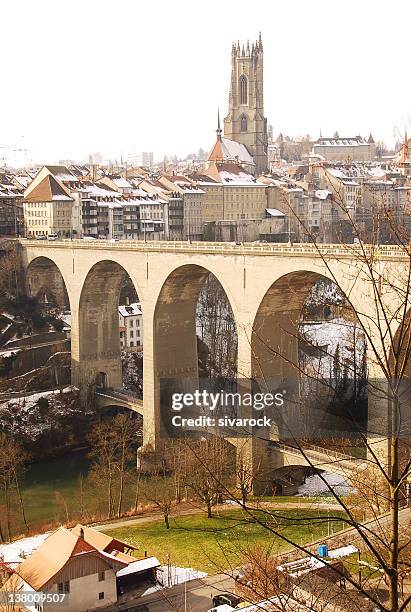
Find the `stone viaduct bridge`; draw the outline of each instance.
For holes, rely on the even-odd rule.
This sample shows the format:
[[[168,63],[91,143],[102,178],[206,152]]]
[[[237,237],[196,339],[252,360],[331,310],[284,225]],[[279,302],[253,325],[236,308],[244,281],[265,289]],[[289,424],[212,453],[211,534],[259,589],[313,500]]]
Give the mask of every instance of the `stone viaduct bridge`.
[[[265,379],[276,376],[286,379],[298,376],[294,365],[298,359],[297,331],[302,306],[313,284],[322,276],[337,281],[369,332],[376,346],[384,350],[382,337],[375,325],[376,311],[374,289],[368,278],[366,266],[353,245],[320,245],[251,244],[123,241],[117,242],[72,240],[41,242],[22,239],[21,243],[28,291],[35,295],[52,286],[55,296],[62,297],[65,285],[71,309],[72,383],[82,389],[103,375],[108,387],[120,389],[122,382],[118,324],[118,304],[120,288],[126,275],[131,278],[140,300],[144,319],[144,369],[143,376],[144,398],[144,443],[156,447],[160,433],[160,399],[159,382],[161,378],[192,378],[197,376],[198,370],[195,315],[197,300],[204,281],[210,272],[217,278],[226,293],[236,321],[238,340],[238,372],[241,377]],[[401,270],[407,270],[409,261],[397,247],[383,246],[378,249],[378,261],[373,264],[381,269],[381,278],[401,278]],[[381,287],[381,299],[394,302],[396,297]],[[370,376],[378,377],[378,367],[370,363]]]

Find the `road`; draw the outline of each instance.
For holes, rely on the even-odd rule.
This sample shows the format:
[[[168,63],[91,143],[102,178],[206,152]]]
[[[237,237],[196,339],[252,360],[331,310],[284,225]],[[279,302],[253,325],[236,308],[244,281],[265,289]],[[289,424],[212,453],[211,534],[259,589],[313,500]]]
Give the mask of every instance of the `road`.
[[[222,574],[219,574],[199,580],[195,580],[161,591],[133,600],[131,597],[129,603],[125,603],[108,609],[104,609],[104,612],[124,612],[138,610],[138,606],[146,606],[149,612],[185,612],[185,602],[187,612],[206,612],[212,605],[212,597],[218,594],[226,591],[233,592],[234,588],[234,581],[230,578]]]

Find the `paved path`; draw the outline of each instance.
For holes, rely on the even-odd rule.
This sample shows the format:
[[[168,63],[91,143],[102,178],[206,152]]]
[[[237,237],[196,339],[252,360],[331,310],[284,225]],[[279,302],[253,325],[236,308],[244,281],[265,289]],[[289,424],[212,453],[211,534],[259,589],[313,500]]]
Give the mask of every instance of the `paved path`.
[[[234,592],[235,586],[234,580],[223,574],[219,574],[199,580],[195,580],[167,589],[135,599],[130,595],[129,602],[121,603],[108,609],[104,609],[104,612],[114,612],[132,610],[141,606],[144,612],[180,612],[184,611],[186,602],[186,608],[187,612],[205,612],[212,607],[212,597],[223,592]],[[143,606],[147,606],[145,610]]]
[[[340,510],[339,505],[335,503],[325,502],[303,501],[299,502],[260,502],[254,509],[281,510]],[[99,531],[104,531],[142,524],[163,519],[163,515],[159,512],[151,512],[146,514],[142,514],[128,519],[120,519],[94,525],[89,525]],[[182,505],[172,513],[171,518],[176,517],[187,516],[195,514],[205,514],[206,509],[202,507]],[[225,511],[242,509],[240,505],[228,504],[213,506],[213,514],[217,515]]]

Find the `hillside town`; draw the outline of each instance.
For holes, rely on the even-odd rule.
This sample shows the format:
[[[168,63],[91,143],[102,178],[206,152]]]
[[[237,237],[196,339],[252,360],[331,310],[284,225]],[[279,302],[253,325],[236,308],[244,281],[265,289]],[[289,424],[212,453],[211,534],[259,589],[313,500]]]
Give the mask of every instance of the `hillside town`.
[[[115,95],[117,105],[99,128],[100,140],[89,138],[87,155],[68,156],[59,132],[69,108],[74,118],[78,101],[71,98],[49,125],[59,154],[33,155],[24,142],[25,120],[16,128],[14,141],[0,135],[0,612],[237,612],[406,612],[411,609],[411,153],[410,120],[404,120],[389,143],[381,123],[342,132],[339,125],[359,125],[352,117],[344,124],[334,111],[332,92],[319,64],[310,67],[312,90],[296,107],[307,127],[303,133],[291,132],[267,99],[267,89],[277,88],[302,76],[292,64],[293,51],[277,43],[275,28],[269,22],[249,40],[234,40],[222,61],[228,74],[221,92],[228,104],[216,109],[207,142],[193,130],[191,144],[196,153],[159,155],[169,145],[123,144],[119,155],[106,154],[103,139],[118,128],[133,96],[146,108],[160,100],[171,133],[178,121],[167,107],[167,96],[176,95],[184,108],[216,88],[213,83],[194,95],[190,81],[194,71],[217,79],[210,41],[198,30],[199,44],[183,56],[163,58],[156,88],[148,85],[154,60],[143,46],[148,24],[138,14],[138,63],[107,39],[112,59],[94,48],[81,67],[73,61],[50,82],[79,87],[78,97],[96,96],[86,123],[97,121],[101,97]],[[319,127],[315,134],[307,110],[322,89],[329,98],[328,132]],[[46,24],[69,31],[75,0],[65,16],[60,6]],[[99,30],[98,14],[76,15],[78,31],[90,33]],[[142,133],[146,118],[136,113],[126,119],[130,134]],[[182,25],[194,23],[191,8],[178,14]],[[150,35],[163,50],[167,39],[153,27]],[[153,140],[168,137],[160,123],[151,132]],[[126,17],[124,8],[112,5],[108,15]],[[235,4],[229,0],[218,9],[225,17]],[[168,72],[174,80],[172,93],[166,87]],[[196,126],[178,124],[180,135]],[[301,67],[306,48],[300,48],[297,63]],[[283,14],[294,20],[290,7],[282,7]],[[122,65],[127,66],[127,81],[121,81]],[[232,37],[215,29],[214,38]]]
[[[146,167],[89,165],[47,165],[39,168],[21,169],[2,167],[0,177],[0,231],[2,236],[17,236],[37,239],[180,240],[295,242],[308,242],[312,234],[319,242],[332,243],[343,233],[347,242],[354,241],[348,227],[352,221],[357,222],[365,237],[370,231],[377,211],[388,210],[409,235],[411,156],[406,132],[399,152],[383,156],[377,156],[372,135],[366,140],[359,138],[320,138],[313,143],[310,151],[289,160],[280,157],[285,149],[281,134],[274,145],[267,143],[264,172],[259,173],[245,145],[222,135],[222,130],[218,126],[216,139],[205,162],[192,161]],[[383,230],[380,241],[388,243],[390,239]]]

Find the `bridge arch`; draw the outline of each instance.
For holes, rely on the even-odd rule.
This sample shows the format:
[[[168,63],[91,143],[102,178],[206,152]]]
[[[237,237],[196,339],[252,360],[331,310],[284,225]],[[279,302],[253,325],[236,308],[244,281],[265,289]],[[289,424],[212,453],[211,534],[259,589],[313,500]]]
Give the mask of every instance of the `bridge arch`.
[[[291,272],[282,276],[272,283],[259,304],[252,328],[251,340],[252,360],[252,378],[267,380],[274,377],[284,380],[288,378],[298,378],[298,327],[303,306],[313,285],[320,279],[330,280],[326,277],[314,271],[301,270]]]
[[[286,390],[288,400],[281,410],[274,413],[272,439],[291,439],[295,436],[300,439],[320,439],[341,432],[342,436],[355,434],[359,439],[367,424],[367,406],[364,386],[346,382],[352,377],[357,381],[363,380],[363,360],[365,356],[365,338],[351,304],[345,300],[341,304],[339,313],[330,318],[328,323],[321,319],[326,326],[328,336],[318,343],[314,322],[303,328],[306,301],[314,284],[320,280],[328,282],[332,280],[317,272],[304,270],[292,272],[282,276],[270,286],[259,305],[251,334],[251,350],[252,378],[254,387],[262,391],[276,392]],[[331,376],[335,378],[331,384],[325,382]],[[319,381],[314,386],[309,380]],[[306,391],[301,395],[302,387]]]
[[[67,291],[67,286],[62,272],[57,264],[50,258],[43,256],[37,256],[28,265],[26,272],[26,288],[29,295],[47,303],[54,304],[62,309],[66,309],[70,310],[70,292]]]
[[[164,280],[158,293],[153,311],[152,328],[152,365],[149,370],[145,370],[144,383],[151,390],[149,400],[144,407],[145,415],[147,410],[151,411],[150,418],[145,420],[145,439],[155,446],[160,429],[160,413],[161,397],[160,382],[166,380],[181,392],[181,385],[188,385],[187,390],[193,391],[197,384],[198,378],[198,359],[196,319],[197,305],[200,293],[207,278],[210,273],[214,274],[214,270],[194,263],[189,263],[174,268]],[[231,300],[225,289],[224,285],[216,275],[218,281],[224,291],[231,309],[235,313]]]
[[[235,307],[230,296],[219,277],[212,270],[197,264],[188,264],[177,267],[170,272],[161,287],[155,305],[153,323],[154,349],[154,367],[157,378],[194,378],[198,376],[198,362],[196,328],[196,312],[198,300],[202,289],[207,278],[210,274],[214,275],[224,291],[230,310],[235,313]]]
[[[119,263],[110,259],[102,259],[91,266],[86,275],[80,291],[78,311],[78,341],[72,348],[72,361],[73,383],[85,387],[104,381],[104,387],[122,388],[122,371],[119,326],[119,311],[118,311],[120,292],[125,280],[129,278],[138,296],[140,291],[126,269]]]

